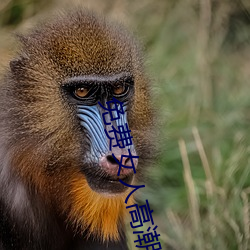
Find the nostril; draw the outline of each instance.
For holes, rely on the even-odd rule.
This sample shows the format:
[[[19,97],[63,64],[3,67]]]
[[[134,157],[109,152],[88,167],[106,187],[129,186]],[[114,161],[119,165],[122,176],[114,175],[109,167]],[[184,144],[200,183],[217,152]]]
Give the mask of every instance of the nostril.
[[[112,164],[119,164],[117,162],[112,155],[107,155],[109,156],[106,156],[108,162],[110,162]]]
[[[128,162],[129,162],[130,158],[126,158],[125,163],[126,166]]]

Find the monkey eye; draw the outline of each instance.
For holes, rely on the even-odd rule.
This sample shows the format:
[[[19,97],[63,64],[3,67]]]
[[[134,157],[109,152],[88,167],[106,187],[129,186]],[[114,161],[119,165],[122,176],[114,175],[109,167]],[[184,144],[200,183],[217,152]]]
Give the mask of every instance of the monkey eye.
[[[76,88],[74,92],[75,96],[79,98],[83,98],[86,97],[89,91],[89,89],[85,87],[78,87],[80,88]]]
[[[125,90],[125,86],[120,84],[117,85],[113,87],[113,91],[114,95],[119,95],[123,94]]]

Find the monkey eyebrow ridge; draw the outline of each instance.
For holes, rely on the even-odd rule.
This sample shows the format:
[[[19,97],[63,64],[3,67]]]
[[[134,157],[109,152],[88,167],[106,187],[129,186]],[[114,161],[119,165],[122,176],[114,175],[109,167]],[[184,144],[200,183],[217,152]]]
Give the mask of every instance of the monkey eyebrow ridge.
[[[124,73],[125,72],[110,76],[108,74],[107,76],[103,75],[91,75],[75,76],[67,79],[63,84],[64,86],[71,85],[71,84],[74,85],[75,83],[82,84],[98,83],[109,84],[117,84],[117,82],[125,82],[130,85],[133,85],[134,83],[132,74]]]

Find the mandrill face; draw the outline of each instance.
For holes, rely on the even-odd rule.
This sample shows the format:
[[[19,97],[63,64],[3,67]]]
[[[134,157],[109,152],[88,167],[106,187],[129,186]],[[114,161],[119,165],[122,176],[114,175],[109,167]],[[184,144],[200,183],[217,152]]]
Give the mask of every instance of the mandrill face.
[[[89,149],[82,157],[81,161],[83,165],[81,169],[90,187],[95,191],[104,194],[114,194],[124,192],[127,187],[121,184],[118,179],[120,179],[129,184],[133,181],[133,168],[121,168],[120,173],[118,178],[119,163],[122,159],[123,166],[132,166],[131,158],[127,157],[122,157],[122,155],[129,155],[128,148],[132,156],[136,156],[136,152],[134,146],[130,143],[113,147],[113,145],[118,145],[111,140],[115,140],[115,135],[111,135],[111,139],[105,134],[114,129],[118,130],[118,126],[128,126],[127,115],[129,104],[132,104],[131,100],[134,96],[134,82],[132,72],[124,72],[112,75],[86,75],[68,78],[62,87],[63,93],[67,98],[67,102],[73,106],[79,118],[81,134],[85,134],[85,139],[81,141],[83,148],[85,144],[89,145]],[[132,160],[136,170],[138,163],[138,159]],[[118,133],[117,137],[118,143],[124,135]],[[113,96],[121,103],[113,103]],[[108,106],[115,110],[111,112],[107,112]],[[121,116],[119,115],[121,111],[124,113]],[[111,103],[107,106],[106,102]],[[114,109],[117,105],[117,111]]]
[[[6,77],[2,92],[4,97],[1,101],[2,110],[0,115],[1,121],[1,137],[3,141],[0,147],[8,149],[8,156],[2,156],[13,173],[27,190],[32,190],[36,193],[38,198],[47,208],[65,218],[65,223],[71,225],[81,233],[86,231],[90,234],[98,235],[105,240],[118,238],[118,224],[122,222],[126,211],[124,202],[129,190],[119,182],[119,178],[129,184],[135,184],[136,180],[142,173],[146,160],[150,158],[151,148],[151,135],[153,122],[147,78],[144,74],[142,59],[137,43],[123,27],[110,23],[104,19],[86,11],[77,11],[60,17],[36,28],[30,34],[20,37],[22,48],[17,58],[10,63],[10,70]],[[133,140],[133,145],[128,145],[123,148],[114,147],[104,132],[128,124]],[[106,109],[106,102],[111,101],[113,97],[122,102],[125,113],[119,120],[112,120]],[[120,176],[117,176],[119,165],[112,155],[120,161],[122,155],[128,155],[128,150],[140,159],[133,159],[137,174],[134,176],[133,169],[121,168]],[[126,166],[131,166],[131,159],[125,157],[122,162]],[[104,116],[107,124],[103,121]]]

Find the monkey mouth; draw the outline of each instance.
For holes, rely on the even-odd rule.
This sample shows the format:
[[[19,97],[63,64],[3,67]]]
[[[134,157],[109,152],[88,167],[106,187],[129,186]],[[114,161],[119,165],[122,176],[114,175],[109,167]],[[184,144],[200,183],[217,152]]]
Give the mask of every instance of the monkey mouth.
[[[126,176],[120,177],[119,176],[115,177],[113,176],[103,177],[103,181],[110,182],[110,183],[114,183],[119,182],[120,184],[120,180],[121,180],[126,183],[129,184],[130,184],[133,177],[133,175],[131,174]]]
[[[115,175],[111,175],[107,173],[101,169],[100,170],[99,165],[97,171],[89,171],[83,170],[83,172],[90,187],[93,191],[104,194],[108,193],[109,194],[117,194],[125,192],[128,188],[127,186],[123,185],[120,181],[120,180],[127,184],[131,184],[134,175],[132,171],[132,173],[124,174],[119,176]]]

